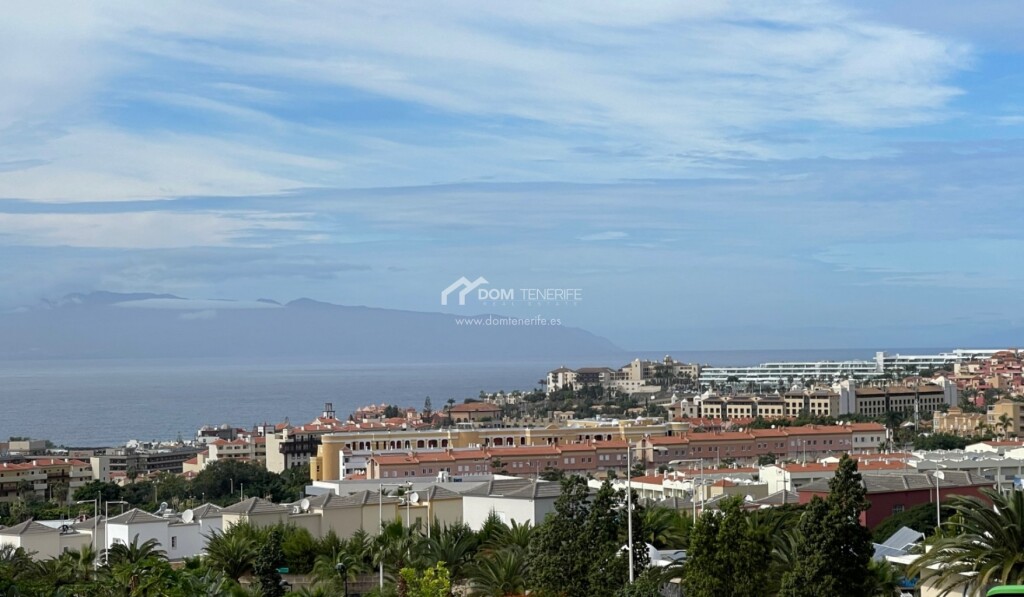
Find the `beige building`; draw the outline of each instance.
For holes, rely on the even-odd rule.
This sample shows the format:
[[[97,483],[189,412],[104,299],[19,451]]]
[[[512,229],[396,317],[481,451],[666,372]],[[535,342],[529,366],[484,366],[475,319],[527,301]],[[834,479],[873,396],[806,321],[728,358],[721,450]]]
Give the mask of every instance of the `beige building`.
[[[1007,398],[1002,398],[988,408],[986,422],[993,431],[1001,435],[1010,436],[1019,436],[1021,428],[1024,427],[1024,403],[1011,400]],[[1008,425],[1004,432],[1001,421],[1004,414],[1008,420]]]
[[[0,502],[12,502],[18,499],[20,493],[32,492],[39,497],[45,495],[46,487],[46,473],[28,463],[5,463],[0,464]]]
[[[502,409],[499,405],[483,402],[471,402],[467,403],[454,405],[446,411],[451,418],[452,422],[456,423],[501,421],[502,415]]]
[[[347,431],[325,434],[320,439],[318,455],[309,461],[313,480],[330,480],[339,479],[346,475],[365,471],[370,455],[421,450],[485,448],[496,447],[561,445],[591,441],[606,441],[619,440],[638,441],[647,436],[665,436],[670,427],[650,419],[630,419],[626,420],[590,420],[574,421],[572,425],[551,424],[543,427],[497,427],[479,428],[473,427],[420,430]]]
[[[248,436],[230,440],[219,439],[208,444],[209,450],[207,459],[211,461],[222,460],[237,460],[258,462],[265,465],[267,461],[267,450],[266,437]]]
[[[853,413],[874,416],[882,416],[891,411],[901,412],[909,414],[916,413],[922,415],[958,405],[958,395],[955,383],[939,377],[935,383],[925,383],[917,385],[883,386],[867,386],[857,387],[853,381],[845,381],[839,384],[839,414]]]
[[[981,427],[987,423],[987,415],[983,413],[966,413],[959,407],[955,406],[949,408],[947,412],[935,412],[933,416],[933,432],[938,433],[944,433],[962,436],[972,436],[979,433]]]
[[[92,538],[90,534],[79,532],[70,526],[59,528],[50,527],[34,521],[30,520],[13,526],[0,528],[0,545],[10,545],[16,548],[24,548],[27,552],[34,553],[33,558],[37,560],[56,558],[66,551],[77,550],[91,544]]]

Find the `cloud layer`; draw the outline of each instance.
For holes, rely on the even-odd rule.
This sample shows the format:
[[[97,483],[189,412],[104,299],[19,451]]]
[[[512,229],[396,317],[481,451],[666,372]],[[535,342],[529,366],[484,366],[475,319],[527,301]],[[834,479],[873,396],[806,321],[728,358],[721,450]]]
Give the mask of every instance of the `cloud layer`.
[[[836,345],[862,336],[829,337],[820,330],[923,326],[961,315],[965,305],[984,305],[973,318],[990,322],[1015,317],[1008,304],[990,293],[1024,291],[1024,279],[1007,272],[1019,236],[1024,82],[1014,68],[1022,50],[1005,30],[1016,7],[996,0],[965,18],[960,7],[931,7],[926,16],[882,3],[797,2],[778,6],[747,3],[601,2],[286,4],[236,1],[210,5],[35,3],[9,7],[0,23],[0,74],[8,84],[0,98],[0,276],[0,305],[11,306],[56,293],[91,289],[175,291],[195,296],[290,299],[305,294],[340,302],[434,310],[438,290],[464,274],[513,285],[586,288],[586,301],[564,317],[633,348],[740,346],[761,343]]]

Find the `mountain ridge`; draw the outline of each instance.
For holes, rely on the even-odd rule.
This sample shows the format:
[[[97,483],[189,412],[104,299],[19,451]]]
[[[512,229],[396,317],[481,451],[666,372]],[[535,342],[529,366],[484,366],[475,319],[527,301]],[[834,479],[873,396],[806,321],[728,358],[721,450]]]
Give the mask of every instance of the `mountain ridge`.
[[[579,328],[552,325],[518,326],[457,325],[457,319],[509,316],[486,313],[463,315],[335,304],[304,297],[283,303],[265,298],[251,301],[216,299],[193,299],[165,293],[118,293],[100,291],[88,293],[73,293],[54,300],[43,300],[34,307],[0,314],[0,359],[97,358],[258,357],[319,357],[356,361],[376,361],[431,362],[456,359],[491,360],[617,356],[625,352],[606,339]]]

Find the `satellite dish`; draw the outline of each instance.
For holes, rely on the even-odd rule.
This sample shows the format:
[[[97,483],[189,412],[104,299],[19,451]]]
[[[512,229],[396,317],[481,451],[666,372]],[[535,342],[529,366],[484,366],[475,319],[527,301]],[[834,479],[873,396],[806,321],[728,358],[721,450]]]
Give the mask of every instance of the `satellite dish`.
[[[194,518],[194,511],[191,509],[187,509],[182,513],[181,518],[182,522],[186,524],[193,522]]]
[[[412,492],[408,497],[408,501],[412,504],[417,504],[419,501],[419,496],[417,492]]]
[[[303,498],[300,502],[299,507],[300,505],[300,509],[304,512],[306,512],[309,510],[310,506],[310,502],[308,498]]]

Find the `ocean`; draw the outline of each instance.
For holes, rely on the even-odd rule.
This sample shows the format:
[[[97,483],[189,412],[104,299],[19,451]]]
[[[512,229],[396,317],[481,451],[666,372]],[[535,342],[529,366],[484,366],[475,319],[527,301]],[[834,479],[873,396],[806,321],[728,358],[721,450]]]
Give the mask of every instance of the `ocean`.
[[[547,371],[560,366],[620,366],[633,357],[659,359],[668,353],[680,361],[722,365],[750,365],[772,360],[836,360],[873,358],[874,349],[843,349],[839,350],[662,351],[629,353],[598,362],[441,363],[374,363],[366,364],[213,359],[197,360],[84,360],[0,361],[0,438],[26,436],[72,447],[120,445],[131,439],[146,441],[193,437],[200,426],[226,424],[248,428],[263,422],[305,423],[319,415],[326,402],[332,402],[340,419],[364,404],[385,403],[422,408],[427,395],[437,410],[451,397],[460,402],[481,392],[538,388]],[[945,349],[901,349],[888,352],[928,354]]]

